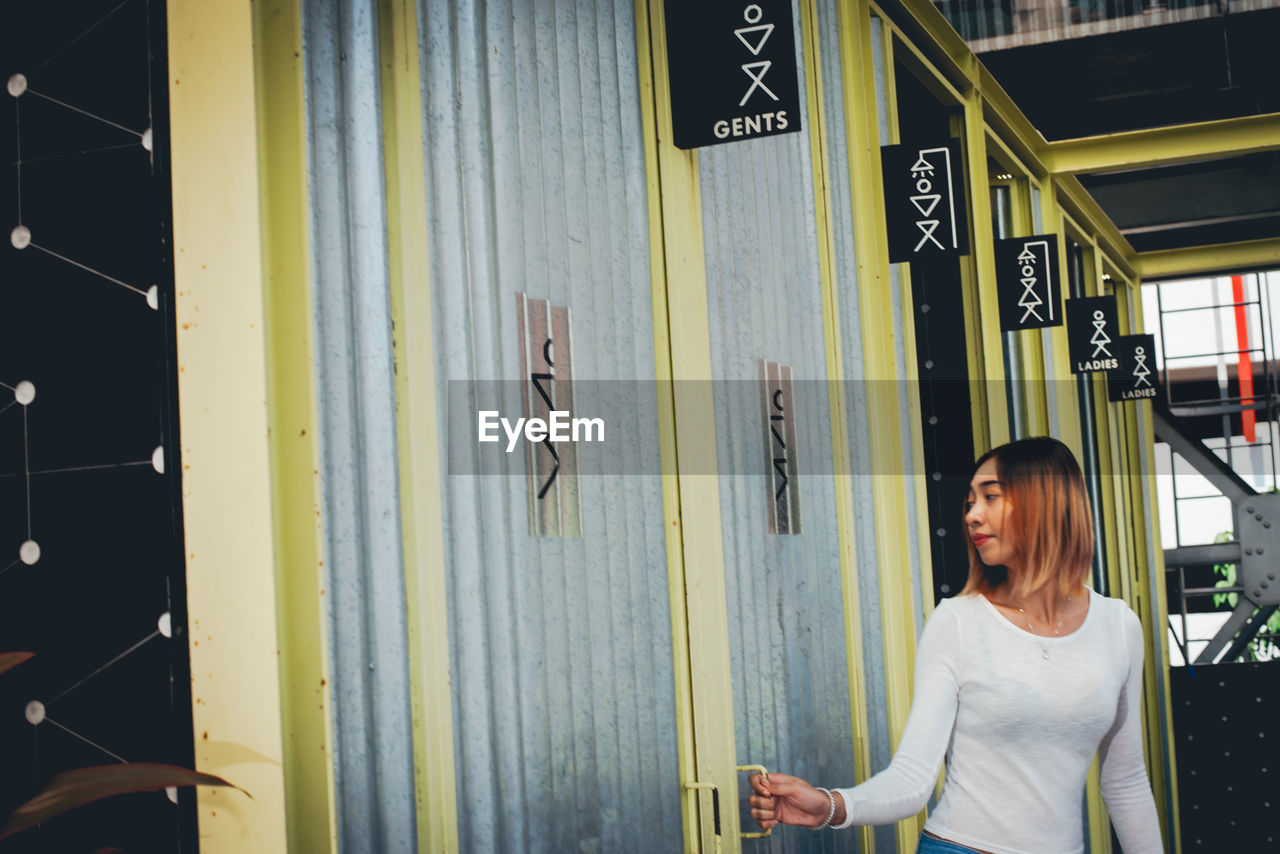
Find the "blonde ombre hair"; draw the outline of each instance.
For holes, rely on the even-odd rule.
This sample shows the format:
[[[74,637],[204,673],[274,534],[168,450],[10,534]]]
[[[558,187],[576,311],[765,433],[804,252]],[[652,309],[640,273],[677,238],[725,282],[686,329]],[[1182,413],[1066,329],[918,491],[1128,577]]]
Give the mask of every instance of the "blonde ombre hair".
[[[1092,516],[1081,469],[1068,446],[1051,437],[1035,437],[1012,442],[990,450],[975,462],[973,473],[988,460],[995,459],[1001,491],[1010,508],[1003,527],[1011,532],[1023,569],[1010,592],[1021,599],[1047,584],[1054,583],[1061,594],[1068,594],[1088,577],[1094,546]],[[986,566],[968,538],[969,578],[960,595],[992,592],[1009,578],[1006,566]]]

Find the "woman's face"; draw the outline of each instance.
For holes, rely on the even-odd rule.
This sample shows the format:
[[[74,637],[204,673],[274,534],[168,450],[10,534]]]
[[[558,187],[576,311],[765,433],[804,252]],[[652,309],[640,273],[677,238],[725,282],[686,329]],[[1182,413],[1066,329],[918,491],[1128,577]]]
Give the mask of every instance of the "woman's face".
[[[1004,496],[1004,488],[1000,482],[997,461],[993,458],[985,461],[976,471],[969,488],[964,519],[967,530],[982,561],[989,566],[1006,566],[1012,571],[1017,560],[1017,545],[1011,527],[1006,524],[1012,506]]]

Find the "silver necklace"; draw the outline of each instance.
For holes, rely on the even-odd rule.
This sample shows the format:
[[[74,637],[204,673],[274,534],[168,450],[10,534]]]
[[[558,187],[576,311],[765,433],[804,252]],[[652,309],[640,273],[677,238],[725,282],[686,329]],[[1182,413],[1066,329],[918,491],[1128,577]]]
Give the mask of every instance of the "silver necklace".
[[[1035,638],[1042,651],[1042,660],[1048,660],[1050,647],[1054,638],[1058,637],[1064,620],[1067,607],[1069,607],[1072,596],[1068,594],[1059,620],[1054,628],[1052,636],[1045,637],[1035,631],[1026,612],[1018,600],[1014,599],[1015,604],[1022,615],[1028,630]],[[1043,636],[1047,642],[1042,641]]]

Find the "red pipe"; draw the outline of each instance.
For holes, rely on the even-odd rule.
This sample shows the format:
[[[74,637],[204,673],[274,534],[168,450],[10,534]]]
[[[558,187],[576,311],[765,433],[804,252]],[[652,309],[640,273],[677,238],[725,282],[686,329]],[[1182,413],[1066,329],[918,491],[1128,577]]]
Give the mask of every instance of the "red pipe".
[[[1238,351],[1238,362],[1237,366],[1239,393],[1242,403],[1248,405],[1253,404],[1253,379],[1249,345],[1248,329],[1244,301],[1243,276],[1231,276],[1232,283],[1233,299],[1235,306],[1235,320]],[[1250,408],[1241,412],[1242,427],[1245,440],[1251,443],[1256,441],[1256,412]]]

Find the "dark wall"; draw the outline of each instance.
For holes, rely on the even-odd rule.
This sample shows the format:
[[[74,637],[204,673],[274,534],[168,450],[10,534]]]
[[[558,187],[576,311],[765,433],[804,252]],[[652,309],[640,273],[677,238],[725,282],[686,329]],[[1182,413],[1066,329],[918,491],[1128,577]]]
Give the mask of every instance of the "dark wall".
[[[1190,852],[1280,851],[1280,823],[1276,822],[1280,803],[1280,730],[1276,708],[1280,701],[1280,662],[1172,668],[1171,677],[1183,851]]]
[[[7,811],[62,769],[127,761],[193,762],[176,427],[165,83],[163,2],[76,2],[7,4],[0,36],[0,150],[0,529],[0,651],[28,650],[37,658],[0,677],[0,810]],[[163,791],[134,794],[89,806],[0,844],[0,851],[87,852],[113,845],[129,853],[195,851],[194,794],[186,789],[175,806]],[[34,726],[26,715],[32,700],[44,704],[46,718]],[[23,404],[16,390],[22,382],[34,386],[34,398]],[[159,627],[168,612],[169,637]]]
[[[970,469],[976,456],[971,419],[972,400],[966,343],[960,257],[952,257],[928,261],[913,261],[910,266],[921,411],[928,512],[935,601],[960,592],[968,577],[968,556],[962,516]],[[895,74],[900,139],[903,143],[944,141],[951,138],[950,113],[904,65],[897,63]]]

